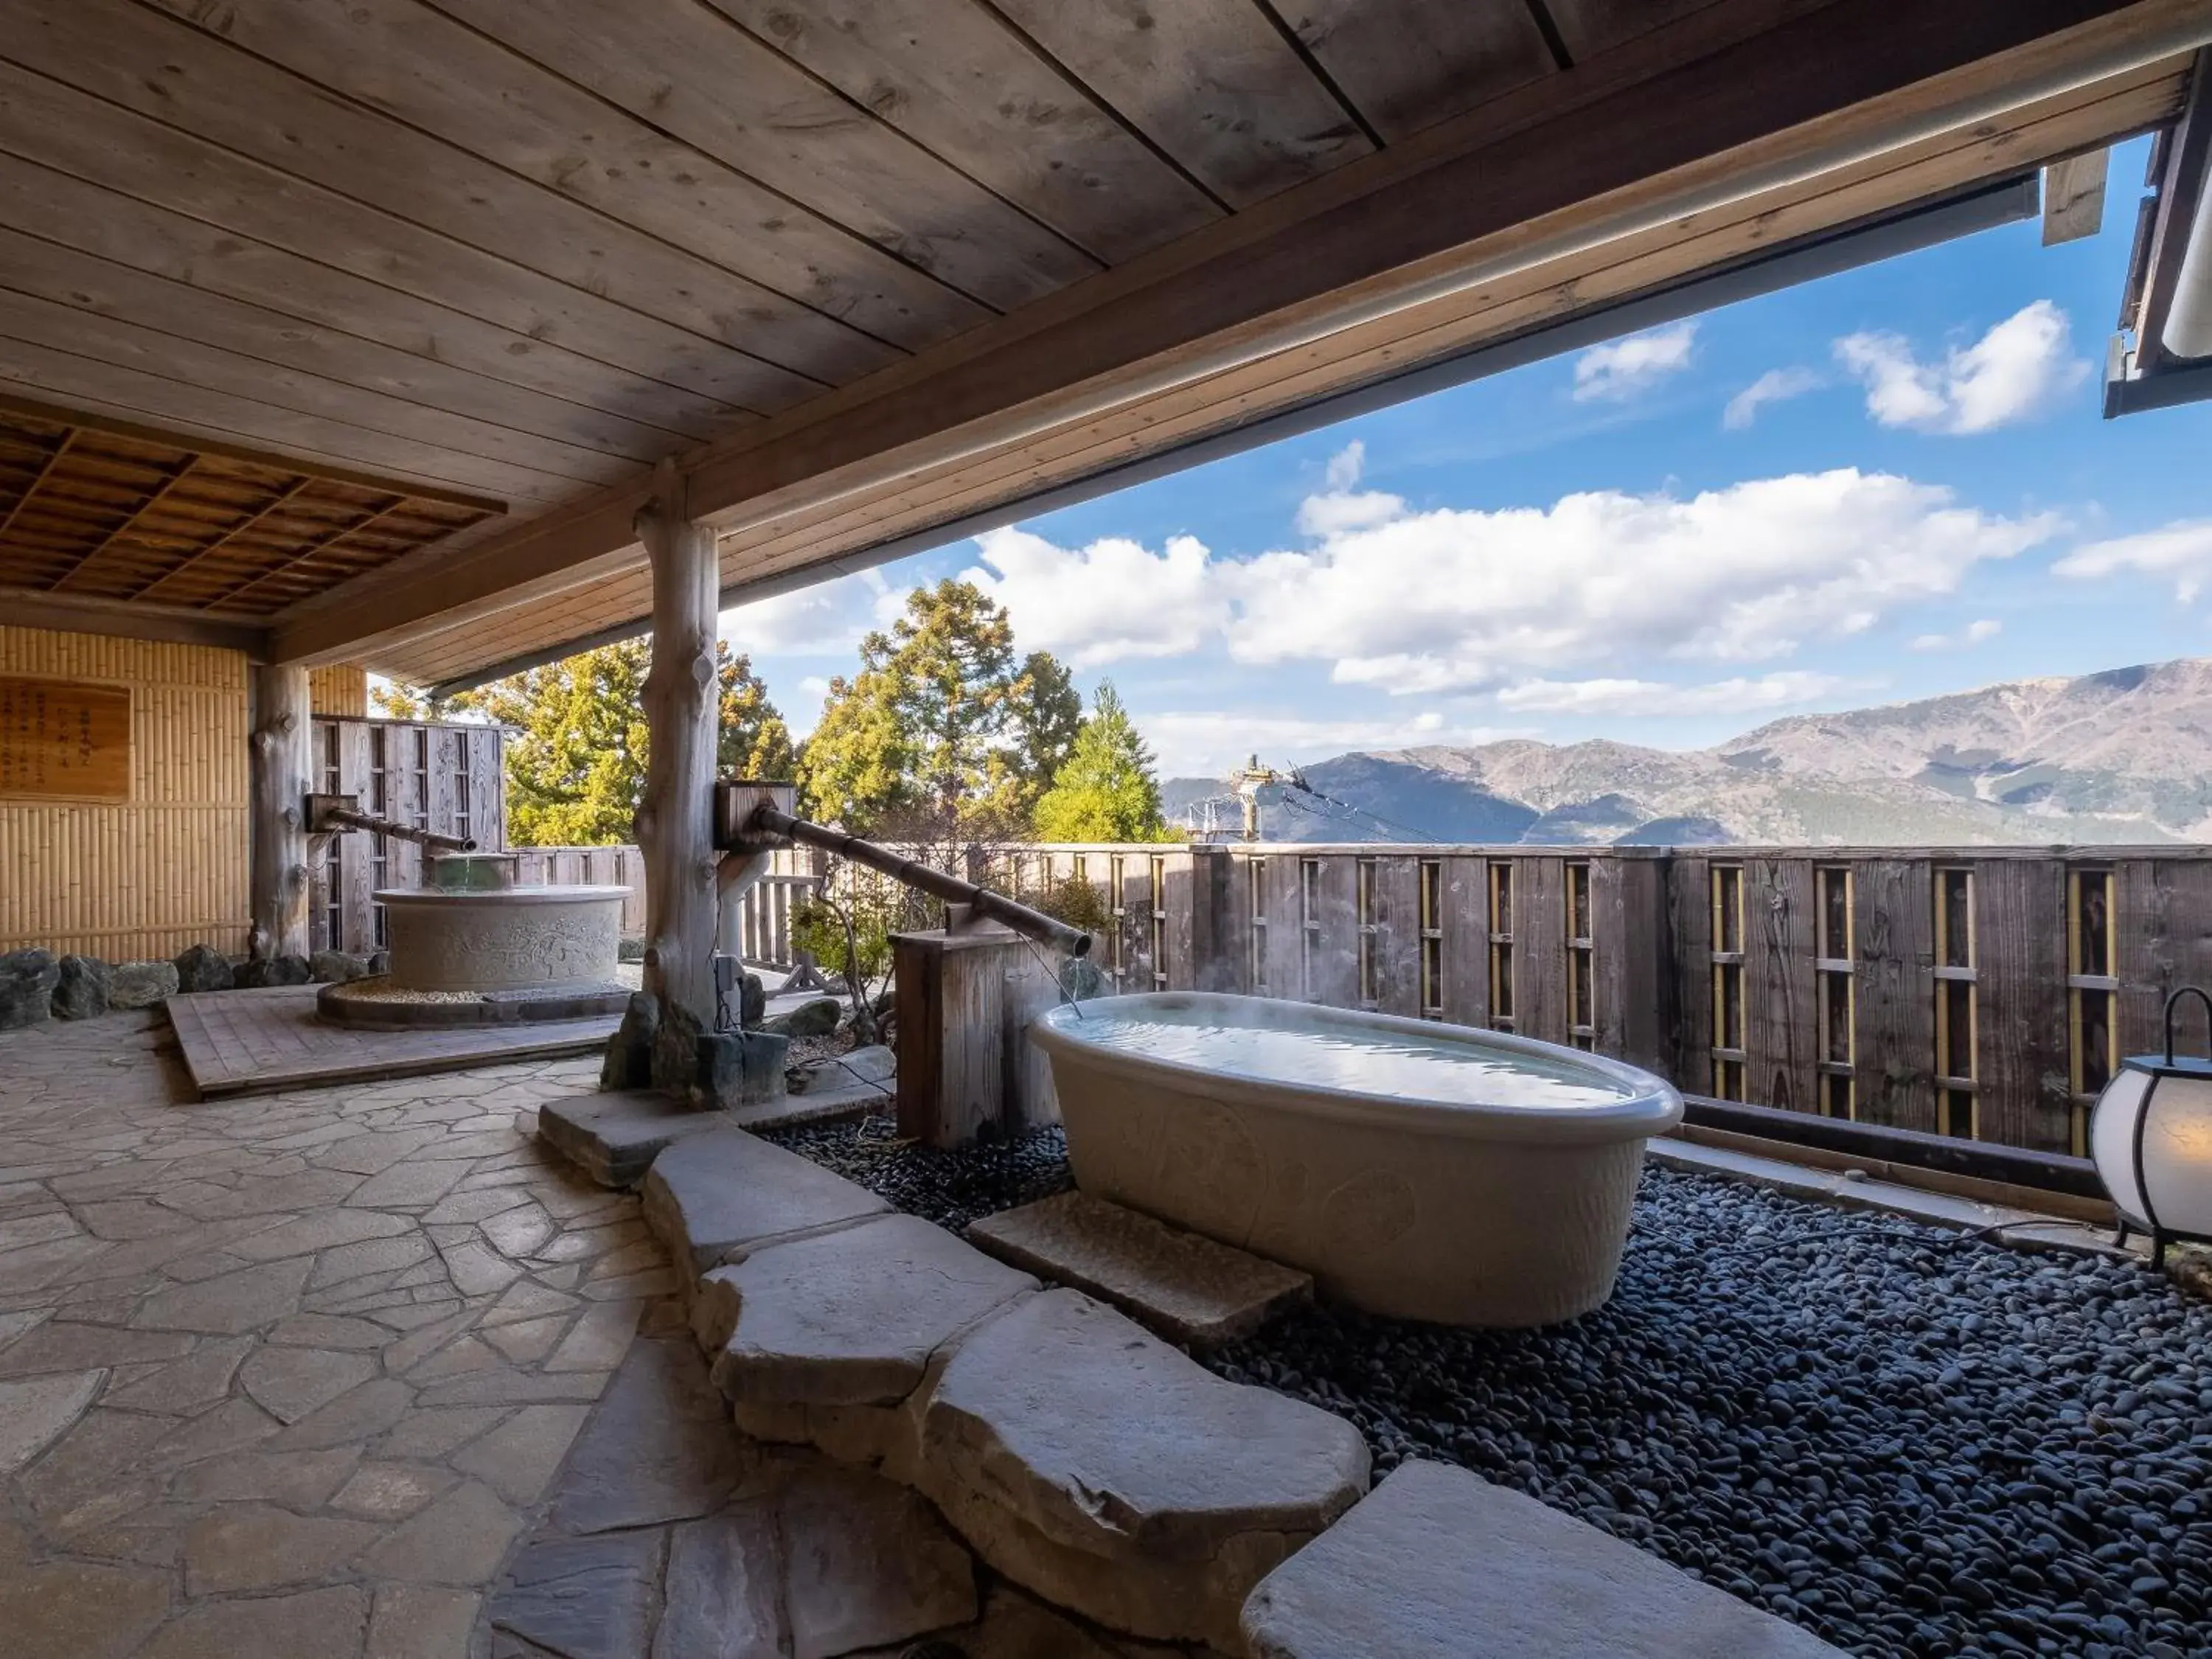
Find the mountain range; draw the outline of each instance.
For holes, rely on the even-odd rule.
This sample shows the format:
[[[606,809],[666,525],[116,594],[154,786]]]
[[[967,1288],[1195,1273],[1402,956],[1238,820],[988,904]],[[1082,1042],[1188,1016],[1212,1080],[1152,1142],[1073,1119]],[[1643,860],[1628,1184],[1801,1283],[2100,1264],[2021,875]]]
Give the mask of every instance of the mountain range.
[[[1711,748],[1676,752],[1600,739],[1561,746],[1528,740],[1344,754],[1303,769],[1309,791],[1271,785],[1261,792],[1263,839],[1310,842],[1416,841],[1539,844],[1722,844],[1934,845],[2172,842],[2212,836],[2212,659],[2188,659],[2081,676],[2015,681],[1954,695],[1844,712],[1784,717]],[[1162,787],[1170,821],[1182,823],[1186,808],[1225,791],[1216,780],[1174,778]],[[1218,822],[1233,835],[1238,810],[1233,799],[1217,803]]]

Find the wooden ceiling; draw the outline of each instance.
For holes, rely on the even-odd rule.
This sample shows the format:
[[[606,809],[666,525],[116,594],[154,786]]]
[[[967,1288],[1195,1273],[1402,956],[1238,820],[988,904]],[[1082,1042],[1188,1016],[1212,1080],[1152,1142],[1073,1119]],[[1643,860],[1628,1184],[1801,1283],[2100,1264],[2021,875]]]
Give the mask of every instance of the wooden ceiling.
[[[381,480],[389,492],[505,503],[377,574],[330,558],[299,568],[333,593],[272,578],[245,609],[219,584],[179,576],[161,597],[275,620],[272,649],[438,679],[629,619],[642,609],[629,519],[669,456],[696,511],[728,526],[724,574],[732,582],[853,556],[890,538],[1575,308],[1589,291],[1630,292],[1700,236],[1705,258],[1790,223],[1801,234],[2166,118],[2179,95],[2181,65],[2125,61],[2090,94],[2072,85],[2015,120],[1967,112],[1948,136],[1914,130],[1884,165],[1840,167],[1731,219],[1647,228],[1582,272],[1471,290],[1382,325],[1309,327],[1316,306],[1473,259],[1522,226],[1661,177],[1679,184],[1863,108],[1923,118],[1929,95],[2043,72],[2059,40],[2080,54],[2212,29],[2201,0],[2008,0],[2007,5],[1895,9],[1872,0],[0,0],[0,391],[209,446],[240,446]],[[1128,388],[1172,360],[1172,404]]]
[[[375,480],[301,470],[296,462],[174,441],[155,432],[88,422],[82,416],[0,401],[0,587],[78,600],[137,604],[242,618],[273,617],[292,603],[387,565],[397,557],[501,514],[499,504],[396,489]]]

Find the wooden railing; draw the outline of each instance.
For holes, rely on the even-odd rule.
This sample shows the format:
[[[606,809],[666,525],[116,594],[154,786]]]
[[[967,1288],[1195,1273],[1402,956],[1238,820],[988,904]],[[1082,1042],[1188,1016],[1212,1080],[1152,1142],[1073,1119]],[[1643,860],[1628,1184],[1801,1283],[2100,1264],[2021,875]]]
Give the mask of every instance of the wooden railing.
[[[641,938],[646,926],[644,862],[640,849],[633,845],[598,847],[515,848],[521,857],[519,877],[524,884],[621,885],[630,890],[623,905],[622,927],[625,938]],[[791,933],[791,914],[819,884],[811,872],[798,867],[795,854],[778,853],[775,867],[743,900],[739,912],[741,957],[749,965],[787,970],[794,965]]]

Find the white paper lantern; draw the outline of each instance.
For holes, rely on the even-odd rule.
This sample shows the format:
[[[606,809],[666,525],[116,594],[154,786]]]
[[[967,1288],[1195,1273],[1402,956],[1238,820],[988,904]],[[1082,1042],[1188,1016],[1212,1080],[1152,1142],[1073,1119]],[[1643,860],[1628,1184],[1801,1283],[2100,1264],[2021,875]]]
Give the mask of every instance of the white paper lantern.
[[[2165,1005],[2165,1054],[2128,1057],[2112,1077],[2096,1103],[2090,1130],[2090,1152],[2120,1218],[2119,1238],[2136,1231],[2153,1239],[2154,1262],[2162,1261],[2166,1244],[2176,1239],[2212,1243],[2212,1060],[2176,1056],[2172,1049],[2175,1004],[2190,995],[2203,1002],[2212,1022],[2212,995],[2189,986],[2173,993]]]

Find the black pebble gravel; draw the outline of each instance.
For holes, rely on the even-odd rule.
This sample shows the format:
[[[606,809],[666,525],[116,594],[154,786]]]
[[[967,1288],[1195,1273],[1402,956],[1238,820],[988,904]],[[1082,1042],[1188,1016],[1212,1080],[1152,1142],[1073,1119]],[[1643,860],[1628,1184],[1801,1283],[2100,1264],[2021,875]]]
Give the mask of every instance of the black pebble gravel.
[[[1407,1457],[1449,1460],[1592,1522],[1856,1654],[1940,1659],[1977,1656],[2212,1657],[2212,1313],[2142,1267],[2098,1259],[2014,1251],[1892,1217],[1839,1212],[1742,1183],[1652,1169],[1645,1173],[1621,1281],[1606,1309],[1566,1325],[1523,1332],[1447,1329],[1316,1308],[1206,1359],[1225,1377],[1268,1385],[1349,1418],[1370,1441],[1378,1478]],[[1068,1185],[1057,1130],[956,1154],[897,1146],[887,1121],[780,1134],[776,1139],[949,1228]]]

